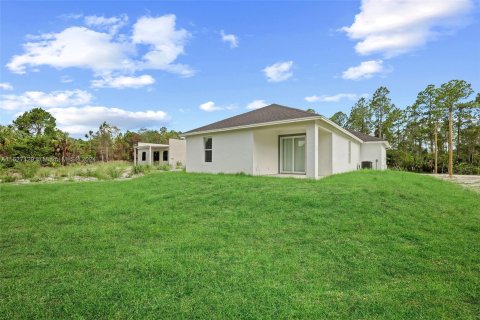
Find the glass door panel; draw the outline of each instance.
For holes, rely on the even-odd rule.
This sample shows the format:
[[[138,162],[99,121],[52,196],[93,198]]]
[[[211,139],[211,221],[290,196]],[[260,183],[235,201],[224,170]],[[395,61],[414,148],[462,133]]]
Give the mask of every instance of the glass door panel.
[[[281,139],[282,143],[282,172],[292,172],[293,170],[293,140],[290,138],[283,138]]]
[[[296,137],[298,138],[294,138],[294,172],[304,173],[305,171],[305,138],[303,137]]]

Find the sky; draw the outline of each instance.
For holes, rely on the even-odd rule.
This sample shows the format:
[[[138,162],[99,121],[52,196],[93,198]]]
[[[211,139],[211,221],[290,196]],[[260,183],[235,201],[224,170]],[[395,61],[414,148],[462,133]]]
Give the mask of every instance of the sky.
[[[290,1],[80,1],[6,1],[0,0],[0,124],[8,124],[19,115],[34,107],[42,107],[54,115],[58,127],[76,137],[81,137],[90,130],[95,131],[104,120],[123,130],[158,129],[164,126],[170,129],[185,131],[273,103],[304,109],[312,108],[328,118],[338,111],[348,113],[359,97],[370,97],[378,86],[388,87],[396,107],[404,108],[413,103],[417,94],[429,84],[439,85],[453,79],[462,79],[472,84],[475,91],[480,92],[480,3],[475,0],[436,0]]]

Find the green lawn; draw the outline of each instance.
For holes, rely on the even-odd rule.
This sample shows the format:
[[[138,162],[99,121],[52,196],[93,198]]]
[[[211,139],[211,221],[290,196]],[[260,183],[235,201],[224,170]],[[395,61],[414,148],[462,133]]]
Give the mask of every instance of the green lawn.
[[[429,177],[399,172],[358,172],[334,176],[317,181],[226,175],[209,175],[165,172],[127,181],[116,181],[19,185],[0,185],[0,318],[134,318],[249,318],[265,318],[442,319],[478,319],[480,314],[480,195],[456,185]]]

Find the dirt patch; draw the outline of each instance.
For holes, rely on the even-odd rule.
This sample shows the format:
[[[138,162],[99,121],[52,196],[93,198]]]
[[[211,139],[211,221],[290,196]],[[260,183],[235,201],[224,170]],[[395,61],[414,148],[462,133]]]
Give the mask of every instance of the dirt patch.
[[[480,193],[480,175],[452,175],[452,177],[450,177],[446,174],[439,174],[435,175],[431,175],[437,178],[456,183],[476,191]]]

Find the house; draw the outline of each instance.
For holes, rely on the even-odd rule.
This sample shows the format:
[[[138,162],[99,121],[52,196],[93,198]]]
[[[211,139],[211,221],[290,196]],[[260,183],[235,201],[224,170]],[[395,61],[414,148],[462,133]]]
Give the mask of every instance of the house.
[[[140,142],[133,147],[134,151],[134,164],[141,164],[156,165],[167,164],[173,167],[177,166],[179,164],[184,166],[186,162],[186,141],[178,139],[169,139],[169,143],[167,144],[144,143]]]
[[[229,173],[244,173],[254,175],[304,175],[310,179],[367,167],[380,170],[386,169],[386,150],[389,146],[387,141],[351,130],[346,130],[323,116],[298,109],[274,104],[213,123],[184,133],[187,153],[186,172]]]

